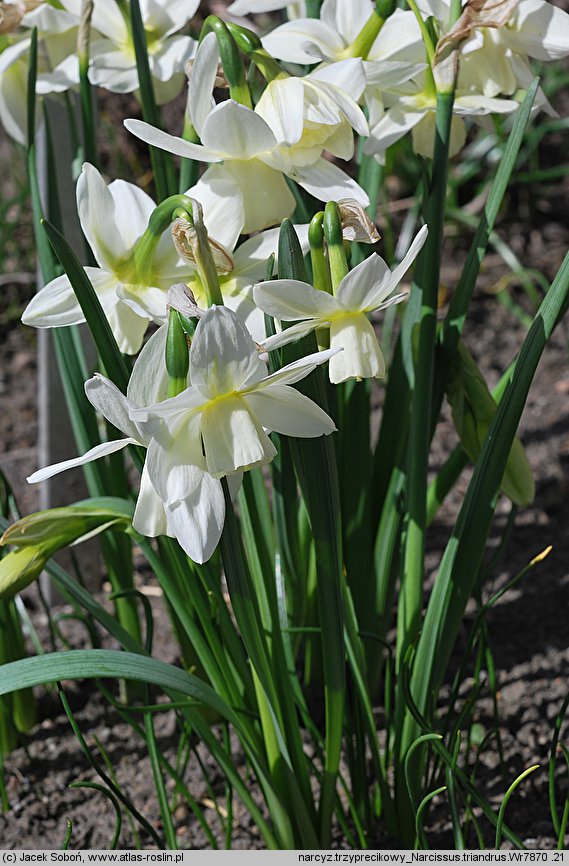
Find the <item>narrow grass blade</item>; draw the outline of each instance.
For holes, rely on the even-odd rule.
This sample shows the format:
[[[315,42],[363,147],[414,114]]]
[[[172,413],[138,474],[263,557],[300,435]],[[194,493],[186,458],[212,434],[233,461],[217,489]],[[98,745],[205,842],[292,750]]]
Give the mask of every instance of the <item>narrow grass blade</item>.
[[[496,829],[495,844],[494,846],[496,850],[500,850],[502,839],[502,830],[506,807],[510,798],[514,791],[525,778],[536,770],[539,769],[540,765],[534,765],[527,769],[517,777],[517,778],[508,789],[501,803],[498,818]]]

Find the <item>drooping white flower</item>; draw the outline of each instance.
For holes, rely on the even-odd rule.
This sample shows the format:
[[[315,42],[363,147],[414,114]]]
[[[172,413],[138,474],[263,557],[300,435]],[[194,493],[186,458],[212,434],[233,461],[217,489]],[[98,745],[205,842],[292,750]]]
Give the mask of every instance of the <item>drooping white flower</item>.
[[[277,320],[298,322],[282,332],[283,342],[288,342],[294,333],[298,338],[318,328],[330,328],[330,349],[344,349],[330,359],[329,374],[331,383],[339,383],[351,378],[382,377],[385,373],[385,363],[373,328],[367,315],[404,300],[405,294],[392,294],[428,237],[426,225],[419,232],[401,263],[392,272],[381,257],[374,254],[358,265],[343,278],[333,296],[297,280],[275,280],[258,284],[254,290],[255,301],[260,308]],[[272,338],[272,349],[278,344],[278,338]]]
[[[344,160],[350,160],[354,151],[354,130],[365,137],[369,132],[366,118],[357,103],[363,93],[366,82],[363,65],[360,59],[350,58],[314,71],[300,78],[295,77],[277,78],[269,82],[254,110],[269,124],[277,138],[279,146],[274,158],[276,164],[288,173],[294,170],[313,165],[321,156],[323,149]]]
[[[184,551],[195,561],[201,563],[210,558],[218,544],[224,524],[225,510],[224,496],[220,481],[203,470],[203,456],[196,452],[196,463],[183,466],[185,494],[180,500],[171,495],[162,496],[150,479],[147,460],[143,469],[133,520],[133,528],[149,538],[164,535],[177,538]],[[105,442],[93,448],[83,455],[39,470],[28,478],[29,483],[40,482],[68,469],[82,466],[103,456],[112,454],[130,445],[151,446],[152,441],[145,427],[130,418],[130,413],[138,407],[164,399],[167,395],[168,380],[164,362],[166,329],[164,325],[146,344],[134,366],[126,397],[106,378],[97,374],[85,384],[86,395],[94,407],[119,430],[125,434],[125,438]]]
[[[87,162],[77,183],[77,204],[82,229],[92,249],[99,266],[85,268],[106,314],[121,351],[134,354],[140,349],[145,331],[151,321],[162,322],[166,319],[166,291],[172,283],[182,281],[190,269],[180,260],[168,231],[162,235],[151,262],[144,260],[142,274],[133,254],[136,244],[148,226],[148,220],[155,206],[151,198],[134,185],[118,179],[107,186],[99,172]],[[22,321],[26,324],[42,328],[66,326],[86,321],[67,276],[61,275],[42,288],[25,309]]]
[[[216,106],[211,101],[219,57],[215,36],[212,32],[201,41],[193,66],[189,86],[188,113],[201,141],[197,144],[169,134],[138,120],[125,120],[127,129],[149,144],[187,158],[212,163],[203,179],[232,180],[239,188],[245,211],[244,233],[265,229],[291,215],[295,207],[295,200],[285,181],[285,173],[311,194],[323,201],[352,198],[367,206],[369,200],[364,190],[344,172],[321,156],[327,138],[336,134],[343,139],[345,151],[346,111],[361,123],[361,115],[353,100],[324,75],[321,82],[315,81],[304,87],[300,80],[291,77],[273,87],[262,105],[263,118],[257,106],[255,111],[230,99]],[[307,92],[313,93],[320,89],[323,99],[311,109],[304,99]],[[328,124],[321,121],[328,105]],[[314,114],[316,133],[309,128]],[[302,144],[306,124],[307,136]],[[311,134],[315,138],[309,145]]]
[[[545,0],[521,0],[517,3],[487,4],[487,8],[481,9],[470,30],[460,48],[460,59],[458,83],[459,90],[480,93],[488,97],[509,96],[527,88],[533,77],[530,62],[532,58],[542,61],[558,60],[569,55],[569,13]],[[450,7],[448,0],[419,0],[419,6],[425,16],[434,16],[438,21],[439,31],[442,37],[448,30]],[[540,87],[533,108],[542,108],[550,113],[555,114]],[[482,26],[484,18],[488,21],[495,19],[492,26]]]
[[[250,334],[234,313],[226,308],[213,306],[200,319],[190,349],[191,386],[179,395],[161,403],[132,411],[132,419],[150,424],[153,440],[148,457],[149,471],[153,484],[167,495],[183,498],[187,492],[185,475],[179,467],[194,466],[198,454],[203,454],[207,471],[218,478],[269,463],[277,453],[265,429],[298,437],[314,437],[333,432],[336,426],[326,413],[311,400],[290,387],[334,355],[336,350],[317,353],[300,359],[269,376]]]
[[[174,98],[182,89],[184,81],[184,63],[191,57],[196,43],[190,36],[175,34],[194,16],[200,0],[141,0],[140,9],[146,36],[149,63],[157,102],[162,103]],[[92,40],[90,49],[91,63],[89,77],[92,83],[114,92],[125,93],[135,92],[139,86],[134,47],[129,25],[115,0],[95,0],[92,27],[101,36]],[[74,14],[81,14],[81,0],[62,0],[63,7]]]
[[[79,66],[75,54],[78,19],[63,10],[43,5],[24,15],[21,21],[22,27],[37,27],[40,43],[36,89],[37,94],[41,96],[53,93],[62,93],[79,83]],[[20,144],[27,145],[27,89],[28,85],[30,37],[23,31],[7,38],[7,43],[0,52],[0,121],[8,134]],[[42,113],[38,102],[36,113],[36,127],[42,122]]]
[[[364,152],[381,156],[388,147],[412,130],[414,152],[427,157],[433,157],[435,135],[436,93],[425,86],[425,77],[421,75],[399,86],[381,92],[385,108],[370,131],[370,136],[364,145]],[[457,90],[454,98],[449,151],[452,157],[462,148],[466,138],[466,131],[462,117],[471,117],[476,120],[493,113],[507,114],[517,110],[520,104],[513,100],[487,97],[479,93]]]

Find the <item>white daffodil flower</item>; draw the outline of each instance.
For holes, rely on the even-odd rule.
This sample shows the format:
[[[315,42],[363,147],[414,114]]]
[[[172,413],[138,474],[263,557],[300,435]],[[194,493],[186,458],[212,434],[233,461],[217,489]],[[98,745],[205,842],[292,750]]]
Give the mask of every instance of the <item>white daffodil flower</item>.
[[[436,94],[425,88],[423,75],[400,86],[382,92],[382,98],[386,109],[371,129],[370,136],[363,146],[366,154],[382,155],[387,148],[412,130],[413,146],[416,153],[431,158],[433,155],[435,136]],[[517,110],[520,104],[513,100],[487,97],[482,94],[457,90],[454,99],[449,151],[450,156],[455,155],[462,147],[466,139],[466,129],[462,118],[468,116],[476,120],[489,114],[496,113],[507,114]]]
[[[291,174],[295,169],[313,165],[321,156],[323,149],[344,160],[350,160],[354,151],[354,130],[365,137],[369,134],[368,124],[362,111],[357,104],[364,90],[366,82],[362,61],[355,57],[329,65],[299,78],[295,77],[277,78],[269,82],[254,110],[269,124],[280,143],[274,165]]]
[[[77,204],[81,225],[99,266],[85,268],[107,317],[121,351],[135,355],[141,347],[144,334],[150,321],[165,322],[167,290],[172,283],[182,281],[191,272],[178,256],[169,232],[165,232],[160,239],[151,262],[144,261],[144,273],[139,273],[133,254],[136,244],[148,226],[148,220],[155,206],[151,198],[133,184],[118,180],[107,186],[100,174],[94,167],[86,163],[77,184]],[[67,276],[61,275],[42,288],[28,305],[22,317],[23,323],[40,328],[62,327],[86,321]]]
[[[263,38],[263,45],[270,54],[285,61],[303,64],[313,64],[320,61],[337,61],[353,56],[350,48],[374,11],[373,0],[351,0],[350,4],[342,0],[323,0],[319,19],[306,18],[290,21],[274,29]],[[412,12],[396,10],[384,23],[369,52],[366,59],[370,61],[400,60],[415,63],[424,59],[424,48],[419,27]]]
[[[266,338],[264,314],[256,306],[253,299],[253,285],[265,276],[268,258],[273,254],[277,257],[279,228],[271,229],[257,234],[242,243],[235,249],[244,224],[244,213],[242,199],[238,189],[233,182],[225,180],[203,179],[185,194],[200,203],[203,210],[203,217],[214,256],[224,305],[235,312],[244,323],[255,341],[261,344]],[[192,293],[198,306],[205,309],[207,305],[207,299],[186,234],[192,230],[186,220],[178,219],[172,226],[174,241],[181,258],[192,268],[185,281]],[[304,253],[308,252],[308,225],[294,226]]]
[[[569,55],[569,13],[545,0],[521,0],[517,4],[512,2],[510,16],[504,21],[500,20],[500,4],[488,4],[488,8],[480,12],[489,19],[498,18],[493,26],[482,26],[483,22],[471,24],[471,32],[461,45],[458,86],[463,91],[474,91],[489,97],[513,95],[519,89],[526,90],[533,77],[530,62],[532,58],[542,61],[558,60]],[[439,31],[442,37],[448,30],[450,3],[445,0],[419,0],[419,6],[425,17],[433,16],[439,21]],[[533,108],[542,108],[551,114],[555,114],[540,87]]]
[[[212,32],[202,40],[193,63],[189,87],[188,113],[202,143],[196,144],[164,132],[138,120],[125,120],[126,128],[147,143],[183,157],[213,163],[202,179],[231,180],[239,187],[245,210],[244,232],[249,233],[270,227],[291,215],[295,207],[295,200],[285,181],[284,174],[288,175],[311,194],[322,201],[352,198],[367,206],[369,200],[364,190],[342,170],[322,157],[323,144],[312,149],[308,146],[311,133],[298,151],[299,166],[294,161],[294,145],[300,142],[305,130],[305,89],[300,79],[290,77],[283,85],[271,90],[276,102],[272,106],[268,97],[263,104],[263,112],[272,119],[269,123],[260,114],[230,99],[214,107],[212,94],[219,58],[216,36]],[[323,75],[321,84],[314,83],[305,88],[313,94],[317,85],[326,97],[332,128],[321,121],[326,109],[323,101],[319,116],[316,107],[306,111],[314,115],[323,141],[340,128],[339,138],[345,136],[343,104],[348,112],[359,118],[359,111],[348,95],[342,95],[338,87]],[[306,165],[308,152],[312,161]]]
[[[21,20],[22,27],[37,27],[41,41],[38,56],[38,69],[36,91],[38,95],[64,92],[79,83],[79,65],[75,54],[78,20],[63,10],[43,5],[24,15]],[[0,53],[0,121],[5,130],[14,140],[23,145],[27,145],[27,88],[28,84],[30,37],[23,32],[15,36],[7,37],[9,41]],[[38,104],[36,112],[36,127],[42,123],[42,113]]]
[[[230,15],[237,16],[244,16],[249,14],[253,14],[276,11],[286,7],[287,13],[289,19],[298,18],[306,15],[306,5],[305,0],[299,0],[291,3],[284,0],[234,0],[234,2],[228,6],[227,11]]]
[[[198,463],[181,467],[184,477],[184,496],[179,500],[169,493],[166,497],[155,488],[150,478],[147,459],[142,473],[133,522],[134,529],[148,537],[163,535],[176,537],[182,548],[195,562],[202,563],[210,558],[218,544],[224,524],[225,512],[224,496],[220,481],[203,470],[203,455],[196,454]],[[165,325],[147,342],[135,364],[125,397],[109,380],[98,374],[86,382],[85,389],[89,401],[104,417],[125,434],[125,438],[109,441],[96,446],[83,455],[39,470],[27,479],[29,483],[37,483],[66,470],[81,466],[106,455],[110,455],[130,445],[137,445],[147,448],[152,447],[152,440],[144,425],[132,420],[130,415],[137,407],[163,399],[167,396],[168,379],[164,363],[166,331]],[[241,479],[236,477],[237,488]],[[234,484],[232,494],[237,492]]]
[[[381,257],[374,254],[358,265],[343,278],[333,296],[301,281],[287,279],[263,282],[254,288],[254,299],[259,307],[277,320],[298,322],[282,332],[282,342],[289,342],[294,334],[298,338],[316,329],[330,328],[330,349],[344,348],[330,359],[329,380],[336,384],[351,378],[359,379],[385,376],[385,363],[374,330],[367,314],[383,309],[404,299],[406,294],[391,295],[425,243],[428,231],[425,225],[418,233],[401,263],[392,272]],[[279,345],[277,337],[272,339],[271,349]]]
[[[184,35],[175,35],[194,15],[199,5],[199,0],[141,0],[140,7],[146,38],[150,70],[153,80],[156,99],[159,104],[169,101],[179,93],[184,83],[184,64],[192,56],[196,43],[191,37]],[[91,64],[89,76],[92,83],[114,92],[123,93],[135,92],[139,86],[134,47],[129,25],[115,0],[95,0],[91,27],[101,36],[92,40],[90,50]],[[80,16],[82,0],[61,0],[65,9]]]
[[[190,349],[191,386],[179,395],[161,403],[132,411],[131,416],[136,421],[149,423],[154,439],[148,455],[149,474],[156,488],[182,499],[188,494],[184,467],[193,467],[200,455],[204,455],[207,472],[217,478],[266,464],[275,456],[276,450],[265,430],[270,430],[297,437],[314,437],[333,432],[336,428],[329,416],[311,400],[290,387],[334,355],[336,350],[316,353],[288,365],[272,375],[267,375],[266,365],[260,360],[257,348],[246,328],[234,313],[226,308],[213,306],[200,318]]]

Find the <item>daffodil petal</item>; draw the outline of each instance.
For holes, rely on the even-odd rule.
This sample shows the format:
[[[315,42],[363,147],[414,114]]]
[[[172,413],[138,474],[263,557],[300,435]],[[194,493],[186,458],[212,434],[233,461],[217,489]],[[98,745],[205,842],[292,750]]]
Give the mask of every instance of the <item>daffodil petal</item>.
[[[365,207],[369,206],[369,197],[359,184],[338,167],[321,157],[312,165],[294,169],[290,174],[307,192],[324,202],[348,198],[353,199]]]
[[[296,144],[300,139],[303,133],[304,123],[303,109],[304,99],[304,86],[302,80],[292,76],[286,79],[278,79],[268,84],[255,108],[255,112],[263,118],[272,130],[278,142],[290,146]]]
[[[370,137],[364,145],[364,153],[370,155],[382,152],[401,138],[424,118],[427,113],[426,109],[422,111],[405,111],[399,106],[388,110],[371,130]]]
[[[78,181],[76,190],[78,211],[82,229],[100,266],[109,271],[113,271],[115,265],[131,253],[115,220],[115,203],[111,191],[96,168],[88,163],[85,163]]]
[[[289,385],[297,382],[304,378],[318,366],[331,359],[336,353],[341,352],[341,347],[336,347],[322,351],[314,353],[299,359],[289,364],[272,374],[266,377],[261,381],[251,386],[242,392],[247,395],[260,392],[277,385]]]
[[[270,150],[276,146],[275,136],[266,122],[260,116],[250,109],[232,100],[229,100],[220,104],[212,110],[206,119],[202,131],[202,140],[205,148],[213,152],[224,153],[234,159],[243,160],[249,160],[260,154]]]
[[[213,98],[213,92],[219,59],[219,51],[215,34],[211,31],[202,40],[196,52],[191,71],[188,94],[188,103],[192,124],[200,136],[206,119],[211,112],[214,105]]]
[[[267,51],[275,57],[295,63],[310,64],[322,59],[336,59],[345,47],[344,41],[334,28],[322,21],[315,19],[301,19],[297,21],[290,21],[276,28],[263,38],[263,45]]]
[[[225,394],[240,389],[245,382],[254,381],[265,375],[266,369],[260,360],[253,340],[242,322],[230,311],[225,308],[214,306],[205,312],[198,325],[190,350],[191,377],[192,385],[204,388],[213,395]]]
[[[139,444],[137,440],[130,437],[122,439],[116,440],[99,444],[80,456],[54,464],[39,470],[34,473],[27,478],[28,483],[38,483],[54,476],[66,470],[82,466],[104,456],[112,454],[122,449],[131,444]]]
[[[174,136],[156,128],[145,122],[135,119],[126,119],[123,124],[129,132],[148,144],[177,155],[194,160],[209,162],[221,162],[225,156],[224,151],[212,150],[200,145],[186,141],[180,137]]]
[[[223,165],[211,165],[201,180],[205,182],[214,179],[229,180],[237,185],[242,196],[244,215],[243,234],[262,230],[281,222],[285,218],[291,216],[296,206],[294,197],[288,187],[281,171],[273,168],[257,159],[251,160],[227,160]]]
[[[285,384],[274,385],[269,389],[256,391],[246,396],[246,400],[266,429],[294,437],[309,438],[332,433],[336,430],[336,426],[330,417],[316,403],[293,388]]]
[[[392,276],[388,266],[378,254],[372,254],[348,273],[342,280],[337,290],[337,297],[342,307],[346,310],[357,312],[367,309],[371,301],[375,300],[379,287],[386,278]]]
[[[112,424],[126,435],[143,444],[139,431],[131,419],[129,413],[134,404],[109,380],[100,374],[96,374],[85,383],[85,393],[91,404]]]
[[[341,308],[338,302],[333,296],[306,283],[295,280],[284,279],[263,282],[256,285],[254,289],[254,301],[263,311],[279,320],[286,321],[293,321],[306,318],[317,319],[325,319],[337,313]]]
[[[167,325],[163,325],[151,336],[142,349],[134,365],[127,389],[127,397],[131,404],[138,406],[149,406],[167,398],[168,376],[165,364],[165,350],[167,334]]]
[[[58,327],[83,323],[85,319],[78,301],[67,276],[61,275],[50,282],[35,295],[27,306],[22,316],[22,323],[39,328],[45,328]],[[112,275],[103,272],[106,278]]]

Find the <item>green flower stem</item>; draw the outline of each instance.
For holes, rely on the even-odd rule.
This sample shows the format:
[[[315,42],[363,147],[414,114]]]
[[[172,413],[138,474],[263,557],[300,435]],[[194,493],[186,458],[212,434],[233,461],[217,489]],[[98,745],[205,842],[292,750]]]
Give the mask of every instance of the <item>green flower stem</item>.
[[[224,301],[221,292],[219,278],[209,243],[207,231],[203,219],[203,212],[200,204],[194,199],[192,218],[193,226],[196,233],[196,243],[194,251],[198,273],[201,279],[204,290],[206,294],[208,306],[217,305],[223,305]]]
[[[348,265],[344,245],[342,233],[342,221],[339,207],[336,202],[328,202],[325,208],[323,225],[324,233],[328,247],[328,255],[332,287],[334,294],[341,281],[348,273]]]
[[[344,57],[359,57],[366,59],[373,44],[388,17],[393,13],[397,5],[395,0],[376,0],[375,8],[371,15],[354,41],[344,52]]]
[[[210,32],[214,32],[218,44],[224,73],[229,85],[231,98],[247,107],[252,108],[251,96],[247,82],[246,70],[237,44],[227,24],[215,15],[210,15],[205,20],[200,37],[200,41]]]
[[[199,162],[188,158],[182,158],[180,163],[179,192],[183,194],[197,183],[199,176]],[[185,116],[182,137],[185,141],[193,143],[199,143],[199,137],[186,113]]]
[[[192,207],[192,199],[185,195],[179,194],[167,198],[155,208],[150,217],[148,227],[135,246],[132,257],[133,271],[142,282],[146,281],[150,284],[152,280],[152,267],[155,253],[163,233],[170,228],[171,223],[179,216],[183,214],[185,218],[191,221]]]
[[[275,59],[264,49],[261,41],[258,35],[252,31],[246,28],[228,21],[225,25],[241,50],[248,55],[251,61],[255,64],[267,81],[270,81],[276,78],[285,78],[290,76],[283,70]]]
[[[153,126],[161,128],[160,112],[156,102],[148,55],[147,37],[140,9],[139,0],[131,0],[128,4],[124,2],[118,5],[122,13],[129,15],[125,19],[130,34],[135,55],[139,85],[139,95],[144,120]],[[170,154],[158,148],[150,146],[150,153],[156,189],[157,199],[161,201],[174,192],[177,187],[175,179],[174,165]]]
[[[315,288],[325,291],[331,294],[332,290],[330,270],[325,254],[324,247],[324,231],[323,226],[324,212],[320,211],[313,218],[309,226],[308,236],[310,248],[310,255],[313,274],[313,278],[312,282]]]
[[[409,7],[413,12],[419,25],[424,42],[429,64],[431,64],[434,58],[435,52],[435,47],[432,40],[431,35],[419,10],[416,0],[406,0]]]
[[[96,127],[93,102],[93,92],[88,77],[88,73],[90,57],[90,44],[91,22],[93,10],[94,0],[83,0],[82,12],[78,34],[77,47],[79,63],[80,83],[80,94],[81,116],[83,131],[83,149],[84,159],[93,165],[97,166]]]
[[[403,556],[398,622],[397,657],[400,666],[408,648],[416,639],[420,630],[423,595],[425,532],[427,521],[427,477],[431,422],[431,402],[436,334],[436,314],[446,197],[449,145],[454,93],[437,95],[436,134],[428,213],[429,236],[418,262],[405,322],[413,360],[412,381],[409,440],[407,465],[406,534]],[[401,770],[397,778],[402,832],[407,840],[413,839],[415,831],[412,807]],[[398,713],[403,714],[404,701],[400,694]],[[403,747],[397,757],[402,762],[405,752]],[[397,728],[400,734],[401,717]]]

